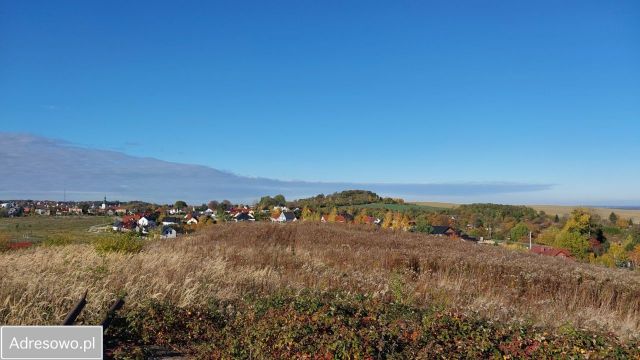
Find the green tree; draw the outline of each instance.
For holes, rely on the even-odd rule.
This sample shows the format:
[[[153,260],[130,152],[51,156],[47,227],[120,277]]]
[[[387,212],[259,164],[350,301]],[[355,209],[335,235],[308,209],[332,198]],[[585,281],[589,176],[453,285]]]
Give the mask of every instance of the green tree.
[[[584,259],[589,249],[589,243],[586,236],[576,231],[570,231],[562,230],[556,238],[556,246],[558,246],[570,250],[575,257],[582,259]]]
[[[260,200],[258,204],[258,208],[263,210],[272,208],[273,207],[277,205],[278,205],[275,199],[269,196],[263,196]]]
[[[274,195],[273,199],[276,203],[277,206],[285,206],[286,204],[286,200],[284,196],[280,194],[275,196]]]
[[[530,231],[526,224],[522,223],[519,223],[510,230],[511,241],[518,242],[522,240],[524,239],[522,238],[528,237]]]
[[[567,222],[563,227],[563,231],[570,232],[576,232],[582,234],[589,234],[591,227],[591,214],[587,210],[583,209],[575,209],[571,214]]]
[[[540,244],[552,246],[554,245],[557,237],[560,231],[559,227],[552,226],[542,231],[537,237],[536,242]]]
[[[217,210],[217,209],[219,205],[218,201],[212,200],[213,201],[209,201],[209,203],[207,205],[209,209],[213,210]]]
[[[187,207],[187,203],[185,201],[179,200],[175,202],[174,207],[177,209],[185,209]]]
[[[418,232],[430,234],[432,232],[433,228],[429,223],[425,217],[420,217],[416,219],[416,222],[415,231]]]
[[[618,220],[618,216],[613,212],[611,212],[609,216],[609,220],[612,224],[616,224],[617,220]]]

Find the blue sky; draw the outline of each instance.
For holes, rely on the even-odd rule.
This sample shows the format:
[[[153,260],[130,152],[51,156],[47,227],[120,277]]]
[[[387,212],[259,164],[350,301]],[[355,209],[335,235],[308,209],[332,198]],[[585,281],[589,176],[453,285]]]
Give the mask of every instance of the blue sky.
[[[373,183],[439,183],[506,182],[553,185],[551,189],[485,200],[534,203],[640,203],[639,176],[640,134],[640,1],[444,1],[438,2],[416,1],[290,1],[262,2],[0,1],[0,131],[24,133],[64,140],[87,147],[114,150],[176,162],[205,165],[243,175],[292,180]]]

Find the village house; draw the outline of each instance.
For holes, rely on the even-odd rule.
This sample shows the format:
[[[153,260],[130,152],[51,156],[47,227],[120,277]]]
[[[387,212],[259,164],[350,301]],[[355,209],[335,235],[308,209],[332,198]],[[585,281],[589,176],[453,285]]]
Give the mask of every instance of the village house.
[[[172,217],[166,217],[162,219],[162,225],[166,226],[173,225],[177,225],[181,222],[180,221],[178,218]]]
[[[443,237],[445,236],[450,238],[454,238],[458,236],[457,232],[452,228],[449,226],[432,226],[432,229],[431,234],[436,236]]]
[[[532,252],[539,255],[558,257],[570,260],[574,260],[573,256],[569,250],[561,248],[555,248],[550,246],[540,245],[535,245],[529,250]]]
[[[112,230],[118,232],[125,231],[124,225],[122,221],[120,221],[116,220],[113,224],[112,226]]]
[[[282,211],[278,217],[272,217],[271,220],[273,222],[277,222],[281,223],[297,221],[297,219],[294,213],[290,211]]]
[[[68,209],[68,213],[71,215],[82,215],[83,213],[82,208],[75,206]]]
[[[371,225],[375,224],[375,223],[377,219],[372,216],[364,216],[363,218],[362,216],[362,221],[364,224]]]
[[[475,237],[470,236],[466,234],[462,234],[460,237],[463,241],[465,241],[477,243],[478,241],[479,240]]]
[[[255,219],[252,213],[246,213],[242,212],[244,213],[237,213],[235,217],[234,215],[234,221],[238,222],[245,221],[255,221]]]
[[[142,216],[137,222],[137,224],[141,227],[145,227],[154,226],[155,224],[155,222],[146,216]]]
[[[341,215],[335,215],[333,222],[340,223],[346,223],[346,219],[345,216]],[[330,219],[330,215],[322,215],[321,220],[322,223],[326,223],[331,222]]]
[[[177,233],[175,229],[169,226],[163,226],[160,237],[163,239],[175,238],[177,237]]]
[[[51,211],[49,209],[41,208],[36,208],[35,211],[36,214],[39,215],[49,216],[51,215]]]

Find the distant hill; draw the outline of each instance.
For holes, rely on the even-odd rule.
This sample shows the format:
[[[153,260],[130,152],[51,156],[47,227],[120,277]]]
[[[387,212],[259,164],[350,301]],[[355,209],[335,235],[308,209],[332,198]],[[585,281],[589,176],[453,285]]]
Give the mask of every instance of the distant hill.
[[[586,206],[570,206],[548,205],[527,205],[538,211],[543,211],[550,215],[556,215],[562,216],[570,214],[575,208],[588,208],[594,213],[606,219],[613,211],[619,216],[625,218],[631,218],[635,224],[640,224],[640,210],[635,209],[615,208],[596,207]]]
[[[588,208],[594,213],[604,218],[607,218],[611,212],[615,212],[619,216],[632,219],[635,224],[640,224],[640,209],[635,209],[627,207],[619,207],[621,208],[609,207],[579,206],[577,205],[572,206],[552,205],[525,205],[538,211],[543,211],[549,215],[557,215],[561,217],[570,214],[574,209],[581,208]],[[454,209],[462,204],[458,204],[437,202],[410,202],[412,204],[442,208]]]

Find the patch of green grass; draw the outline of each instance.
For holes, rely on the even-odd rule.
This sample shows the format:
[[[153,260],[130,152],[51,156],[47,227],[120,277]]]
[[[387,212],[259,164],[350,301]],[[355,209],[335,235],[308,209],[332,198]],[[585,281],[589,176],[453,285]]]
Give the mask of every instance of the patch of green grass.
[[[86,243],[96,238],[98,234],[88,232],[89,228],[96,225],[105,225],[113,223],[113,218],[105,216],[25,216],[27,217],[5,218],[0,218],[0,232],[7,234],[13,239],[23,241],[29,241],[36,242],[41,241],[45,242],[49,240],[50,244],[59,243],[61,238],[65,238],[74,243]]]

